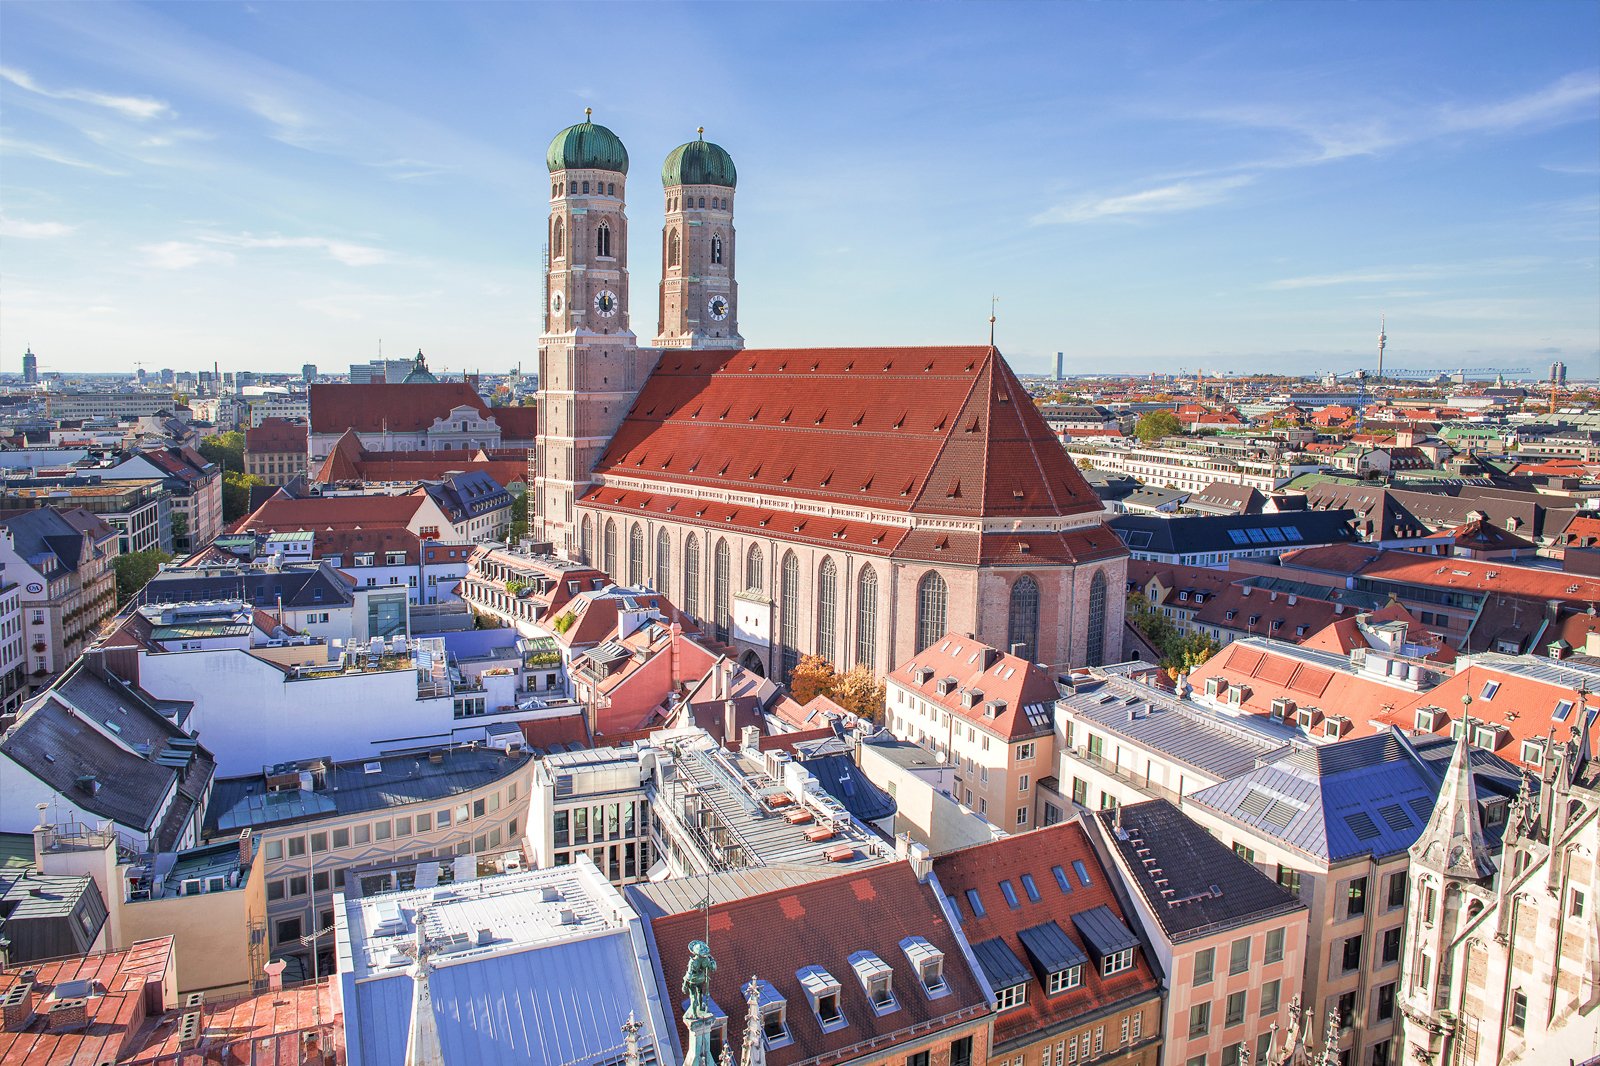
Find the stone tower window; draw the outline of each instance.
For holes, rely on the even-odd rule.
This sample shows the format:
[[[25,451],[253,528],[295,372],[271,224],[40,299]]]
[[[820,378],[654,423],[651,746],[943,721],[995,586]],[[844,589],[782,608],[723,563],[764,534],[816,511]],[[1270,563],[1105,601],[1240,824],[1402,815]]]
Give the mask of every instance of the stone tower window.
[[[590,191],[589,188],[589,181],[582,181],[581,191],[586,194]]]
[[[919,582],[917,593],[916,653],[920,653],[944,634],[946,626],[947,590],[945,580],[935,571],[929,571]]]
[[[711,262],[714,264],[720,264],[723,260],[723,246],[721,236],[713,236],[711,243]]]
[[[706,202],[704,197],[700,197],[698,200],[698,208],[706,208]]]
[[[601,222],[597,229],[596,237],[597,255],[603,257],[611,257],[611,232],[608,222]]]
[[[678,232],[675,228],[669,231],[667,246],[667,267],[679,267],[681,258],[681,244]]]
[[[607,196],[615,196],[615,183],[607,183]]]
[[[558,217],[554,222],[551,245],[553,258],[564,258],[565,232],[564,221]]]

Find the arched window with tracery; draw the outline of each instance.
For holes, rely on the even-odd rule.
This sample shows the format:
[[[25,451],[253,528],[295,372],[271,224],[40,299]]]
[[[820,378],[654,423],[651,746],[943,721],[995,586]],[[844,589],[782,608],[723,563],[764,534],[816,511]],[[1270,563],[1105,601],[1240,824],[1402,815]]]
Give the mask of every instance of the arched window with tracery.
[[[723,260],[723,243],[720,235],[714,235],[711,242],[711,262],[714,264],[721,264]]]
[[[701,564],[700,551],[696,535],[692,533],[686,538],[683,553],[683,608],[685,612],[696,619],[700,619],[700,568]]]
[[[578,550],[580,560],[587,565],[592,565],[593,533],[593,526],[589,516],[585,515],[581,520]]]
[[[751,545],[747,555],[745,569],[745,589],[752,591],[762,591],[764,587],[764,560],[762,551],[758,545]]]
[[[1087,631],[1086,664],[1092,666],[1103,665],[1104,659],[1107,583],[1103,571],[1096,571],[1091,582],[1088,610]]]
[[[661,529],[656,539],[655,570],[655,580],[654,589],[666,595],[670,595],[669,588],[670,577],[671,547],[670,537],[666,529]]]
[[[608,519],[605,524],[603,536],[603,563],[602,568],[608,577],[615,581],[617,573],[617,543],[616,524],[614,520]]]
[[[1039,618],[1039,586],[1031,576],[1023,575],[1013,584],[1010,594],[1008,625],[1007,650],[1031,662],[1036,659]]]
[[[946,633],[947,589],[945,581],[937,571],[928,571],[919,582],[917,590],[916,635],[915,652],[919,653]]]
[[[636,523],[630,528],[628,551],[628,584],[635,587],[642,585],[644,578],[644,560],[645,538],[642,524]]]
[[[599,225],[596,232],[596,245],[597,255],[603,257],[611,257],[611,232],[608,222],[602,221]]]
[[[819,568],[816,591],[817,613],[817,643],[816,652],[831,662],[836,662],[835,655],[837,604],[837,569],[831,558],[825,558]]]
[[[730,550],[726,539],[719,539],[714,550],[713,595],[713,617],[716,639],[721,642],[727,642],[730,636],[731,622],[730,587],[731,580],[730,569]]]
[[[559,259],[564,258],[565,250],[565,228],[563,218],[557,217],[554,222],[551,242],[553,258]]]
[[[793,551],[786,553],[782,563],[779,601],[781,654],[781,677],[788,679],[799,661],[798,638],[799,593],[799,560]]]
[[[878,579],[872,566],[863,566],[857,577],[855,663],[876,670],[876,660],[878,601]]]
[[[681,259],[681,244],[678,232],[675,228],[669,231],[667,243],[667,267],[672,268],[679,267]]]

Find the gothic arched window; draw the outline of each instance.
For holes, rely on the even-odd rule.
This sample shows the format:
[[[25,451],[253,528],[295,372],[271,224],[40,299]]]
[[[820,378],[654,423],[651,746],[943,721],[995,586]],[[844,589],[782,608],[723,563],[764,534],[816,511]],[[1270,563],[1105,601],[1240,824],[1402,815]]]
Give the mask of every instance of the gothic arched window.
[[[781,569],[780,602],[781,677],[788,678],[798,664],[798,623],[799,605],[798,600],[799,564],[797,556],[791,550],[784,557]]]
[[[579,557],[585,564],[589,564],[591,560],[591,553],[593,542],[593,529],[590,517],[586,514],[582,520],[580,527],[579,550]]]
[[[1092,579],[1089,598],[1087,628],[1086,665],[1095,666],[1103,665],[1104,660],[1104,639],[1105,633],[1107,585],[1103,571],[1097,571]]]
[[[669,595],[671,550],[670,538],[667,530],[661,529],[656,540],[655,571],[655,589],[661,593]]]
[[[681,245],[678,232],[675,228],[669,231],[667,243],[667,267],[676,267],[680,265],[681,255]]]
[[[723,243],[720,236],[713,236],[711,243],[711,262],[714,264],[720,264],[723,260]]]
[[[706,208],[706,202],[704,197],[698,197],[698,208]]]
[[[760,591],[764,589],[764,564],[763,553],[758,545],[752,545],[747,554],[745,573],[745,588],[752,591]]]
[[[615,581],[617,572],[617,543],[616,524],[614,520],[608,519],[605,524],[603,536],[602,568],[608,577]]]
[[[946,583],[937,571],[929,571],[919,582],[917,591],[916,636],[915,652],[919,653],[945,634],[946,627],[947,591]]]
[[[1036,658],[1039,617],[1039,586],[1031,576],[1024,575],[1013,584],[1010,594],[1007,645],[1007,650],[1031,662]]]
[[[635,587],[642,585],[644,578],[644,552],[645,542],[643,525],[636,523],[631,527],[629,535],[628,556],[628,584]]]
[[[825,558],[819,569],[816,593],[817,601],[817,643],[816,652],[831,662],[835,660],[836,617],[837,611],[837,570],[831,558]]]
[[[598,256],[607,257],[611,256],[611,231],[608,223],[603,221],[599,225],[596,232],[596,250]]]
[[[878,583],[875,571],[869,566],[864,566],[858,574],[857,585],[855,663],[876,669],[876,638]]]
[[[730,552],[726,539],[719,539],[714,550],[713,593],[713,618],[717,640],[725,642],[729,639],[731,618],[730,601]]]
[[[615,183],[607,183],[607,196],[615,196]]]
[[[696,619],[700,618],[700,552],[696,535],[691,532],[686,539],[683,554],[683,608],[685,612]]]
[[[559,217],[554,222],[551,245],[553,258],[564,258],[565,250],[565,228],[563,219]]]

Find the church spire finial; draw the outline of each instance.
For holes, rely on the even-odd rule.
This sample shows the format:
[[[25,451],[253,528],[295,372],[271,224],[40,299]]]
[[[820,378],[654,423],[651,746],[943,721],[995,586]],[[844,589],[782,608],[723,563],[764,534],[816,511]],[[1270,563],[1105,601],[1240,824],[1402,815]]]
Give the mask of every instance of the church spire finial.
[[[586,122],[592,122],[592,108],[586,106],[585,110]]]
[[[995,342],[995,330],[997,318],[995,310],[999,297],[996,295],[992,295],[991,300],[991,314],[989,317],[990,332],[989,337],[989,346],[993,349]]]
[[[704,140],[704,135],[705,129],[702,125],[697,128],[697,134],[700,140]]]

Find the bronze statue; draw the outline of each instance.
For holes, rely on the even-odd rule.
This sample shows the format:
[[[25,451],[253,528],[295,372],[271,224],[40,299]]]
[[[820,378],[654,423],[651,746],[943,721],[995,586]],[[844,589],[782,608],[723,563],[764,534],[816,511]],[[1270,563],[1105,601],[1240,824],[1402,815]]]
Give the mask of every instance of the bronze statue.
[[[682,984],[682,992],[690,999],[686,1015],[709,1016],[709,997],[710,978],[717,965],[710,953],[709,944],[700,940],[695,940],[690,945],[691,955]]]

